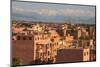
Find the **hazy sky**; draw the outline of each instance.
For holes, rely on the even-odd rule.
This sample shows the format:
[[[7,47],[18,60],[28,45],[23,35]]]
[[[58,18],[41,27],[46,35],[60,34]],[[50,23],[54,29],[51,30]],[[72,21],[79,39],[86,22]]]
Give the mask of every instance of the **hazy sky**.
[[[85,6],[73,5],[65,4],[67,5],[63,4],[52,4],[44,3],[28,2],[23,2],[13,1],[12,4],[12,20],[20,20],[33,21],[37,21],[52,22],[66,22],[70,21],[72,23],[87,23],[92,24],[90,23],[94,24],[95,22],[95,7],[93,6]]]

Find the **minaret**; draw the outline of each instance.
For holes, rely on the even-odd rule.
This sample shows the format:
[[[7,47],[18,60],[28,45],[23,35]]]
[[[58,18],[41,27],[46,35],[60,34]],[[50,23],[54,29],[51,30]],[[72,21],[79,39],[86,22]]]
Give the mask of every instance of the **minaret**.
[[[64,27],[64,38],[66,36],[67,28],[66,24]]]
[[[63,29],[64,33],[64,38],[66,36],[67,30],[67,25],[65,24]],[[71,20],[69,16],[68,21],[68,23],[71,24]]]

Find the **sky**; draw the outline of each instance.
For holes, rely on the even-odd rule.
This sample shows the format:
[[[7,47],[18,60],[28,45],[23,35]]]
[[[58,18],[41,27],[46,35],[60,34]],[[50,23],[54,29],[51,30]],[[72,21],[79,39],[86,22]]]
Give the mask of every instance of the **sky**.
[[[47,3],[31,2],[24,2],[16,1],[12,1],[12,20],[17,20],[32,21],[37,21],[46,22],[50,22],[54,23],[57,22],[59,23],[64,22],[69,23],[67,22],[74,23],[81,23],[85,24],[83,23],[91,24],[95,24],[95,6],[88,6],[84,5],[86,6],[81,5],[77,5],[65,4],[61,4]]]

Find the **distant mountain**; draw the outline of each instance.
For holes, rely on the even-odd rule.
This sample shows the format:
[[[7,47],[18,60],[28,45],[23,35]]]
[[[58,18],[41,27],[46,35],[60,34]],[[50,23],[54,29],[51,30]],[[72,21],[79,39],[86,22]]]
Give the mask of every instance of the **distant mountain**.
[[[64,22],[69,23],[78,24],[76,23],[83,24],[95,24],[95,17],[81,16],[67,16],[59,14],[59,15],[54,16],[40,15],[36,13],[28,14],[27,14],[13,13],[12,16],[13,14],[12,19],[13,20],[20,20],[31,21],[35,21],[48,22],[46,23],[50,22],[53,23],[57,22],[60,23]]]

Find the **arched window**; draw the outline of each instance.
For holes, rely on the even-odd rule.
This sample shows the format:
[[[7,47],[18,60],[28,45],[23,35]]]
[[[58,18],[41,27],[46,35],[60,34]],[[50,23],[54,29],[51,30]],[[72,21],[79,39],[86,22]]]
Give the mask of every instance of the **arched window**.
[[[84,56],[86,56],[86,52],[84,52]]]
[[[32,40],[32,37],[29,37],[29,40]]]
[[[26,40],[26,37],[23,37],[23,40]]]
[[[17,40],[20,40],[20,36],[17,36]]]

